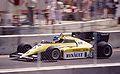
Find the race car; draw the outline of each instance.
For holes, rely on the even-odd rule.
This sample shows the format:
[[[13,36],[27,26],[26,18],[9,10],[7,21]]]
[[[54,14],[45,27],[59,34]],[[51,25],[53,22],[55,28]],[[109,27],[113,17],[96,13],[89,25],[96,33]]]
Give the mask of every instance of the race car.
[[[83,33],[79,32],[74,32],[73,31],[72,36],[66,36],[62,34],[61,34],[57,37],[55,38],[53,42],[43,41],[32,47],[31,45],[27,44],[22,44],[18,45],[17,52],[12,53],[8,56],[11,58],[18,59],[16,60],[23,59],[34,59],[32,60],[38,59],[38,54],[40,54],[40,59],[43,60],[52,60],[69,59],[86,58],[92,58],[96,56],[98,58],[109,58],[112,54],[112,48],[110,44],[108,42],[109,36],[108,38],[109,34],[107,33],[96,33],[97,35],[97,39],[99,40],[95,41],[95,39],[94,32]],[[87,35],[88,38],[87,39],[85,35]],[[94,41],[94,43],[92,42],[90,41]]]

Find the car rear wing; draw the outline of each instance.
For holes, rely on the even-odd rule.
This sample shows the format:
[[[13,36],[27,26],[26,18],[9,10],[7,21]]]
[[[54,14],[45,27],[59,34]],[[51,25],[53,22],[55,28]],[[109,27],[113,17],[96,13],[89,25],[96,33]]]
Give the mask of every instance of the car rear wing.
[[[108,42],[110,33],[102,32],[72,32],[72,36],[75,37],[79,38],[87,42],[90,42],[95,40],[97,43],[103,41]]]

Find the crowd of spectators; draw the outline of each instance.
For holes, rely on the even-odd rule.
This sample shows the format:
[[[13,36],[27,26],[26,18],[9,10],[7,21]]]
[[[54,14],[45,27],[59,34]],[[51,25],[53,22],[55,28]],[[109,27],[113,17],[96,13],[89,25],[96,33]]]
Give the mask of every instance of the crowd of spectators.
[[[82,1],[74,0],[70,0],[71,1],[73,2],[68,2],[69,0],[58,0],[57,1],[55,0],[48,0],[49,2],[47,3],[52,3],[47,5],[51,5],[49,7],[49,17],[48,16],[44,15],[47,17],[46,19],[47,21],[47,25],[49,20],[48,17],[53,22],[50,24],[54,24],[57,19],[59,24],[60,23],[61,19],[70,20],[76,20],[76,18],[74,17],[78,17],[82,18],[79,20],[90,20],[94,19],[107,18],[115,18],[116,16],[117,3],[118,4],[119,4],[119,0],[80,0]],[[56,1],[57,2],[59,1],[63,3],[64,6],[63,6],[62,10],[59,11],[55,9],[58,8],[56,4],[53,3]],[[75,16],[75,14],[77,14],[77,13],[81,14],[79,16]],[[64,16],[66,17],[62,18],[64,14]],[[66,15],[68,16],[65,16]],[[80,16],[81,15],[83,16]],[[66,18],[68,19],[65,19]]]
[[[63,9],[64,7],[63,2],[62,2],[59,0],[49,0],[46,5],[47,5],[45,10],[44,11],[44,15],[46,20],[46,24],[53,24],[57,23],[61,24],[62,16]]]
[[[39,16],[40,15],[44,16],[44,17],[46,20],[45,24],[61,24],[61,21],[64,20],[77,20],[84,21],[98,19],[111,18],[116,19],[116,18],[120,20],[120,0],[43,0],[43,2],[41,3],[45,2],[45,8],[41,9],[42,8],[38,6],[43,4],[37,3],[38,0],[32,0],[36,2],[35,3],[31,3],[24,2],[24,4],[27,8],[27,11],[26,9],[24,13],[24,9],[23,11],[22,9],[20,13],[23,15],[28,15],[26,20],[33,21],[34,23],[33,17],[34,19],[33,13],[35,16],[36,14],[38,18]],[[22,24],[24,24],[24,21],[22,21]],[[34,6],[35,7],[30,7],[30,6]],[[26,25],[26,21],[25,19],[25,23]],[[29,0],[27,1],[29,2]],[[1,14],[0,16],[2,16]],[[27,22],[28,25],[28,21]],[[29,19],[30,18],[32,19]],[[16,20],[15,21],[16,23]]]

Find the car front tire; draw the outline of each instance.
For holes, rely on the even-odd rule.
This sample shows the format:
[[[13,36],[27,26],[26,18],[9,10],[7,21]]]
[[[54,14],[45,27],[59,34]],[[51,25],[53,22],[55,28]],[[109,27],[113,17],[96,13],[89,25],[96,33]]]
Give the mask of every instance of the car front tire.
[[[32,48],[33,47],[29,44],[22,44],[18,45],[17,49],[17,53],[24,53],[28,51],[28,50]]]

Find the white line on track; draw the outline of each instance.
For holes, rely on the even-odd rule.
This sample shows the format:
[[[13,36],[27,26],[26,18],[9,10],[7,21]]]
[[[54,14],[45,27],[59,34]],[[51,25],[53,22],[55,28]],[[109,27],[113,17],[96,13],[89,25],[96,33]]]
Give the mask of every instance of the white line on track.
[[[119,66],[120,66],[120,63],[107,63],[103,64],[95,64],[81,65],[70,65],[58,66],[44,67],[36,67],[22,68],[8,69],[0,69],[0,73],[5,73],[18,72],[23,72],[30,71],[28,72],[33,71],[43,71],[48,70],[46,71],[53,70],[57,70],[70,69],[83,68],[92,68],[105,67]]]
[[[113,50],[115,52],[120,52],[120,49],[115,50],[117,49]]]

